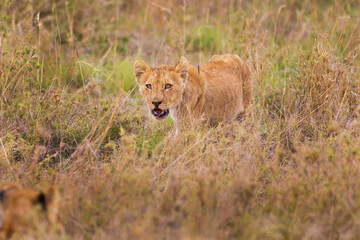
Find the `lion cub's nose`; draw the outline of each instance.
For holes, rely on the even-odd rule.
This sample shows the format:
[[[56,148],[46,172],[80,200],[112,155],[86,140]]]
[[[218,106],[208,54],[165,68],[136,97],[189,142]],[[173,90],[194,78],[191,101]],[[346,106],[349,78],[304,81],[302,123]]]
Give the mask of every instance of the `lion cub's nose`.
[[[153,105],[157,108],[162,102],[163,101],[158,101],[156,102],[152,102]]]

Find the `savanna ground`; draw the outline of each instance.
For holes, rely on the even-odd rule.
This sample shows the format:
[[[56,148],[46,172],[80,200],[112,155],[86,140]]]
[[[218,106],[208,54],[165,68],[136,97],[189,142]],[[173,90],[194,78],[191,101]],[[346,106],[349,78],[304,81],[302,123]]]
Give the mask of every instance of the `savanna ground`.
[[[40,230],[30,234],[35,238],[88,239],[360,239],[360,0],[289,0],[223,1],[155,0],[151,1],[129,0],[3,0],[0,4],[1,11],[0,22],[0,180],[4,182],[15,181],[26,187],[41,189],[52,183],[58,185],[62,195],[60,221],[63,227],[60,234]],[[242,123],[234,123],[213,128],[196,123],[175,136],[170,118],[158,123],[150,117],[136,86],[132,72],[132,61],[142,59],[151,65],[176,62],[183,54],[194,64],[206,62],[212,54],[237,53],[249,63],[253,72],[254,96],[251,112]]]

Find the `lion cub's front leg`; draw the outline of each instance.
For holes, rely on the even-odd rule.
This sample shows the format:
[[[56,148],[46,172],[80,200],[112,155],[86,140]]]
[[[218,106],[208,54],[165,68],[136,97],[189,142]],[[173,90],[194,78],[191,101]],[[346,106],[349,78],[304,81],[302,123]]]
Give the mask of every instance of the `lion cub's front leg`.
[[[178,109],[177,109],[173,111],[170,111],[170,114],[174,124],[174,136],[176,136],[181,130],[183,126],[184,120],[184,114],[177,110],[180,110]]]

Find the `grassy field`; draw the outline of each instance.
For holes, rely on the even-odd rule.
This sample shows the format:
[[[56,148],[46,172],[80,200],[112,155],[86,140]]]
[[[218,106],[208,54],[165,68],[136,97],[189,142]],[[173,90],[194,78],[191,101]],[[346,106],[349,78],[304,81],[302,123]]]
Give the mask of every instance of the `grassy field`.
[[[51,184],[58,185],[62,196],[60,221],[63,228],[62,233],[41,231],[30,233],[29,238],[52,239],[360,239],[360,0],[258,0],[250,1],[128,0],[3,0],[0,5],[0,182],[16,182],[25,187],[42,189]],[[254,96],[251,112],[242,123],[234,123],[213,128],[195,123],[175,136],[171,118],[157,123],[148,113],[132,74],[132,62],[141,58],[151,65],[176,62],[183,54],[193,64],[206,62],[212,54],[237,53],[251,65],[254,83]]]

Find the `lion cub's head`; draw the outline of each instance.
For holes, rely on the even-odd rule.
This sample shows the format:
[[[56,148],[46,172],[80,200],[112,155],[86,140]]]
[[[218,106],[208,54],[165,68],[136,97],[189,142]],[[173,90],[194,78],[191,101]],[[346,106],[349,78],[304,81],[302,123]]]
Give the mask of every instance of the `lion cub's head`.
[[[59,194],[57,188],[53,186],[48,187],[45,191],[41,191],[29,189],[23,189],[15,184],[6,184],[0,188],[0,239],[11,237],[13,233],[22,234],[29,230],[33,230],[37,229],[40,223],[43,220],[47,219],[51,224],[56,223],[58,214]]]
[[[185,57],[181,57],[180,61],[175,65],[162,65],[150,68],[141,60],[136,61],[133,66],[133,71],[136,77],[136,81],[144,98],[145,99],[152,114],[158,119],[164,119],[169,113],[169,109],[174,108],[180,104],[182,94],[188,74],[188,62]]]

